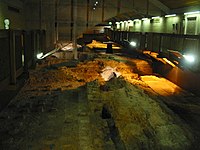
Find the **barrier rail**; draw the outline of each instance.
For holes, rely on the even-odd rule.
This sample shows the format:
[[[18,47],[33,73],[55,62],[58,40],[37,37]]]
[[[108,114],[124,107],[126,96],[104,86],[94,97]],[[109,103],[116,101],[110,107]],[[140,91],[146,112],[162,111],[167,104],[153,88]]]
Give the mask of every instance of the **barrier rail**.
[[[46,49],[45,44],[46,46],[45,39],[45,31],[35,30],[30,31],[16,30],[0,30],[0,53],[1,51],[0,58],[0,90],[4,89],[7,85],[11,84],[15,85],[17,77],[19,77],[23,72],[27,72],[30,67],[35,63],[36,59],[36,54],[39,52],[44,52]]]
[[[175,34],[153,33],[143,33],[131,32],[125,33],[122,31],[118,31],[106,30],[107,37],[108,36],[110,36],[112,40],[118,43],[122,42],[123,38],[125,38],[124,34],[129,34],[125,36],[129,38],[125,40],[138,42],[138,47],[135,49],[143,51],[144,50],[148,50],[159,53],[161,52],[165,53],[174,51],[175,52],[186,53],[190,53],[196,56],[195,63],[190,64],[186,63],[185,63],[183,67],[173,67],[169,65],[161,63],[158,61],[154,61],[153,69],[155,73],[159,73],[165,77],[169,80],[183,88],[192,92],[198,95],[200,95],[200,44],[200,36],[198,35],[185,35]],[[127,49],[127,51],[131,51],[129,50]],[[130,55],[132,54],[131,52]]]
[[[137,32],[117,31],[113,31],[109,29],[105,29],[105,34],[110,37],[113,41],[119,43],[123,42],[123,40],[133,41],[137,43],[137,45],[136,49],[139,50],[148,50],[156,52],[167,52],[167,50],[174,50],[178,51],[182,53],[190,53],[196,56],[197,57],[196,61],[193,67],[194,70],[199,72],[200,70],[200,59],[197,59],[200,58],[200,36],[198,35],[186,35],[176,34],[156,33],[147,33]]]

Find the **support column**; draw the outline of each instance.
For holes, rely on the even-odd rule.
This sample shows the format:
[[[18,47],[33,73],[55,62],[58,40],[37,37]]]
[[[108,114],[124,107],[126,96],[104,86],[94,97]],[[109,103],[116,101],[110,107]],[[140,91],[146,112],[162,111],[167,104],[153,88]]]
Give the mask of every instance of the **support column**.
[[[149,13],[149,0],[147,0],[147,7],[146,5],[147,9],[146,14],[148,17]]]
[[[70,39],[72,42],[73,38],[73,33],[74,19],[74,2],[75,1],[71,0],[71,25],[70,23],[71,31]]]
[[[59,41],[58,40],[58,0],[56,0],[55,5],[55,42]]]
[[[87,0],[87,16],[86,20],[87,20],[86,26],[88,29],[89,25],[89,0]]]
[[[14,31],[10,31],[10,76],[11,74],[10,83],[13,85],[17,84],[16,83],[16,66],[15,51],[15,33]]]
[[[77,54],[77,38],[76,40],[77,36],[76,38],[77,32],[77,0],[73,0],[73,47],[74,59],[78,59]]]
[[[104,20],[104,14],[105,2],[106,1],[102,0],[102,23]]]
[[[39,17],[40,23],[39,28],[41,31],[42,27],[42,0],[40,0],[39,9]]]
[[[33,67],[35,68],[36,67],[37,57],[37,51],[38,53],[37,46],[37,36],[36,38],[37,35],[36,30],[33,30],[32,33],[33,47]]]
[[[118,0],[117,9],[117,15],[121,14],[120,13],[121,4],[121,0]]]
[[[135,0],[133,0],[133,8],[135,8]]]

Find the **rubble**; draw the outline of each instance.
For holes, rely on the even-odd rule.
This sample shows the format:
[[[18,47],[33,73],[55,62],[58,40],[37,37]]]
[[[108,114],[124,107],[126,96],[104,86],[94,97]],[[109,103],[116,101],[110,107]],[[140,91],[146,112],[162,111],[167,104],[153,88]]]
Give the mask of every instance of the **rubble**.
[[[96,149],[100,150],[105,149],[111,150],[118,149],[189,149],[193,146],[194,136],[187,124],[176,114],[168,107],[158,91],[157,93],[150,87],[151,85],[148,79],[153,79],[157,81],[168,82],[167,80],[159,79],[156,77],[144,76],[152,73],[150,65],[145,60],[134,59],[113,55],[90,55],[84,60],[75,62],[71,62],[64,60],[57,60],[51,57],[43,61],[43,63],[30,72],[30,78],[20,92],[0,114],[0,147],[7,150],[18,149],[83,149]],[[101,75],[105,68],[121,75],[117,78],[110,78],[106,81]],[[177,88],[180,92],[171,92],[171,94],[180,94],[182,90],[171,84],[166,84],[173,88]]]
[[[106,66],[102,71],[101,75],[102,77],[105,81],[109,81],[111,78],[116,77],[118,78],[121,74],[121,73],[116,71],[116,66],[115,68],[109,67],[111,66]]]

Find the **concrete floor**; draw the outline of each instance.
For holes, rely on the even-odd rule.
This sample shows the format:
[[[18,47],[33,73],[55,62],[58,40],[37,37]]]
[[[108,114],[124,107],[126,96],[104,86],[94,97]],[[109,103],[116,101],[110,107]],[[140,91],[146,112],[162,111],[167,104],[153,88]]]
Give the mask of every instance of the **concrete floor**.
[[[0,114],[0,146],[2,150],[58,150],[72,150],[81,149],[79,150],[102,149],[108,150],[117,149],[199,149],[199,123],[200,104],[199,97],[183,90],[167,80],[153,76],[149,76],[151,73],[151,66],[143,60],[135,59],[113,55],[105,55],[91,54],[84,58],[88,61],[77,62],[78,66],[65,67],[69,64],[64,60],[56,60],[51,58],[30,72],[30,78],[18,94]],[[111,79],[109,82],[104,82],[100,75],[101,69],[107,65],[116,66],[118,70],[122,75],[118,78]]]

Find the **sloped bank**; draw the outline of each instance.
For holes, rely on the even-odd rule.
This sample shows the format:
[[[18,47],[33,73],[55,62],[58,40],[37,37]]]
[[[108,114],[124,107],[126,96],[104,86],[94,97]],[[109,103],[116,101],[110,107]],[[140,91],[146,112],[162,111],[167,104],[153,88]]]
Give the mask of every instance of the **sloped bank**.
[[[99,98],[102,101],[97,101],[96,105],[101,106],[103,110],[102,114],[104,119],[107,119],[107,122],[110,129],[110,136],[115,144],[117,150],[118,149],[191,149],[193,141],[193,137],[189,130],[189,128],[158,99],[154,99],[145,94],[143,90],[127,82],[121,78],[117,79],[113,79],[108,82],[104,85],[99,87],[100,91]],[[92,92],[88,94],[88,99],[90,102],[90,97],[96,97],[96,93],[92,96]],[[119,146],[120,142],[123,146]],[[95,105],[94,100],[92,105]]]

